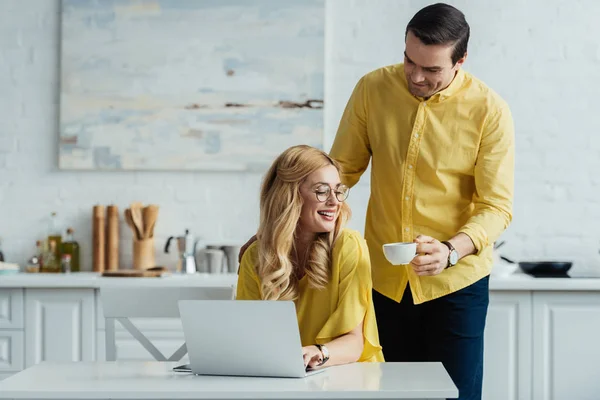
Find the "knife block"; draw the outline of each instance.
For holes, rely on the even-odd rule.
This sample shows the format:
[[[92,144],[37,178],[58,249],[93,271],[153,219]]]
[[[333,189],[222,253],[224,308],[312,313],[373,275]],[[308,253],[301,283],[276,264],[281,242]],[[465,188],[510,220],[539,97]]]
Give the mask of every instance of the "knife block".
[[[133,239],[133,270],[145,270],[151,268],[155,266],[155,257],[154,238],[146,238],[148,239],[139,240]]]

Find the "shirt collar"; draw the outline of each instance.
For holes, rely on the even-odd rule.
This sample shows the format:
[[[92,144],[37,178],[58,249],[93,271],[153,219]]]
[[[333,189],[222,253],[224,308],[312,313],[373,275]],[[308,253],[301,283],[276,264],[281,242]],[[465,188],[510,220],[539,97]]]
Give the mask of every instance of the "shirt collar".
[[[458,92],[461,88],[465,79],[465,73],[461,67],[457,72],[454,78],[448,87],[444,89],[433,95],[431,99],[437,98],[436,101],[442,101],[447,98],[452,96]]]
[[[464,82],[465,78],[465,73],[461,67],[457,72],[450,85],[444,89],[431,96],[427,101],[440,102],[452,96],[458,92],[462,86]],[[425,101],[425,99],[420,97],[415,96],[415,98],[421,101]],[[404,78],[406,86],[408,84]],[[403,76],[405,78],[404,73]]]

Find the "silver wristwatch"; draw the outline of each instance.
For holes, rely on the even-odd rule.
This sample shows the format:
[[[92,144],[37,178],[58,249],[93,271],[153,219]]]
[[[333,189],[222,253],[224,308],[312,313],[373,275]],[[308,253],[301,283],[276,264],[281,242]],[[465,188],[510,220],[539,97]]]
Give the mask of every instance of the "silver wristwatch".
[[[451,243],[447,241],[443,241],[440,243],[442,243],[448,247],[450,251],[449,253],[447,266],[445,267],[447,268],[451,267],[457,264],[459,257],[458,253]]]
[[[329,359],[330,358],[329,351],[325,345],[315,344],[315,346],[319,349],[322,354],[322,360],[318,365],[320,366],[326,363]]]

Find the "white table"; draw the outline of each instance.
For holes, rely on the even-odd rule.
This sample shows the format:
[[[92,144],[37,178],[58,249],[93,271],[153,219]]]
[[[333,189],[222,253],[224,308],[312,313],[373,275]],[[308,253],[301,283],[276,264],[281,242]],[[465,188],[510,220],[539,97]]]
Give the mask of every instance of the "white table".
[[[358,363],[334,367],[315,375],[303,379],[287,378],[267,378],[204,376],[172,372],[171,368],[178,363],[140,362],[88,362],[84,363],[43,363],[36,365],[0,382],[0,399],[113,399],[117,400],[146,399],[383,399],[435,399],[456,398],[459,392],[441,363]]]

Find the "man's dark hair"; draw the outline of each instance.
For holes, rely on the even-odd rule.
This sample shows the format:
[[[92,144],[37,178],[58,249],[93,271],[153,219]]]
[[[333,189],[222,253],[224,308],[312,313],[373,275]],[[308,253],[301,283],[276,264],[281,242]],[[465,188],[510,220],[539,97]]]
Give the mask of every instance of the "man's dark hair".
[[[410,21],[407,26],[405,34],[412,32],[423,44],[428,45],[438,44],[445,45],[454,45],[453,51],[451,56],[453,65],[467,53],[467,47],[470,34],[470,28],[463,13],[454,7],[443,3],[438,3],[426,7],[417,12]]]

